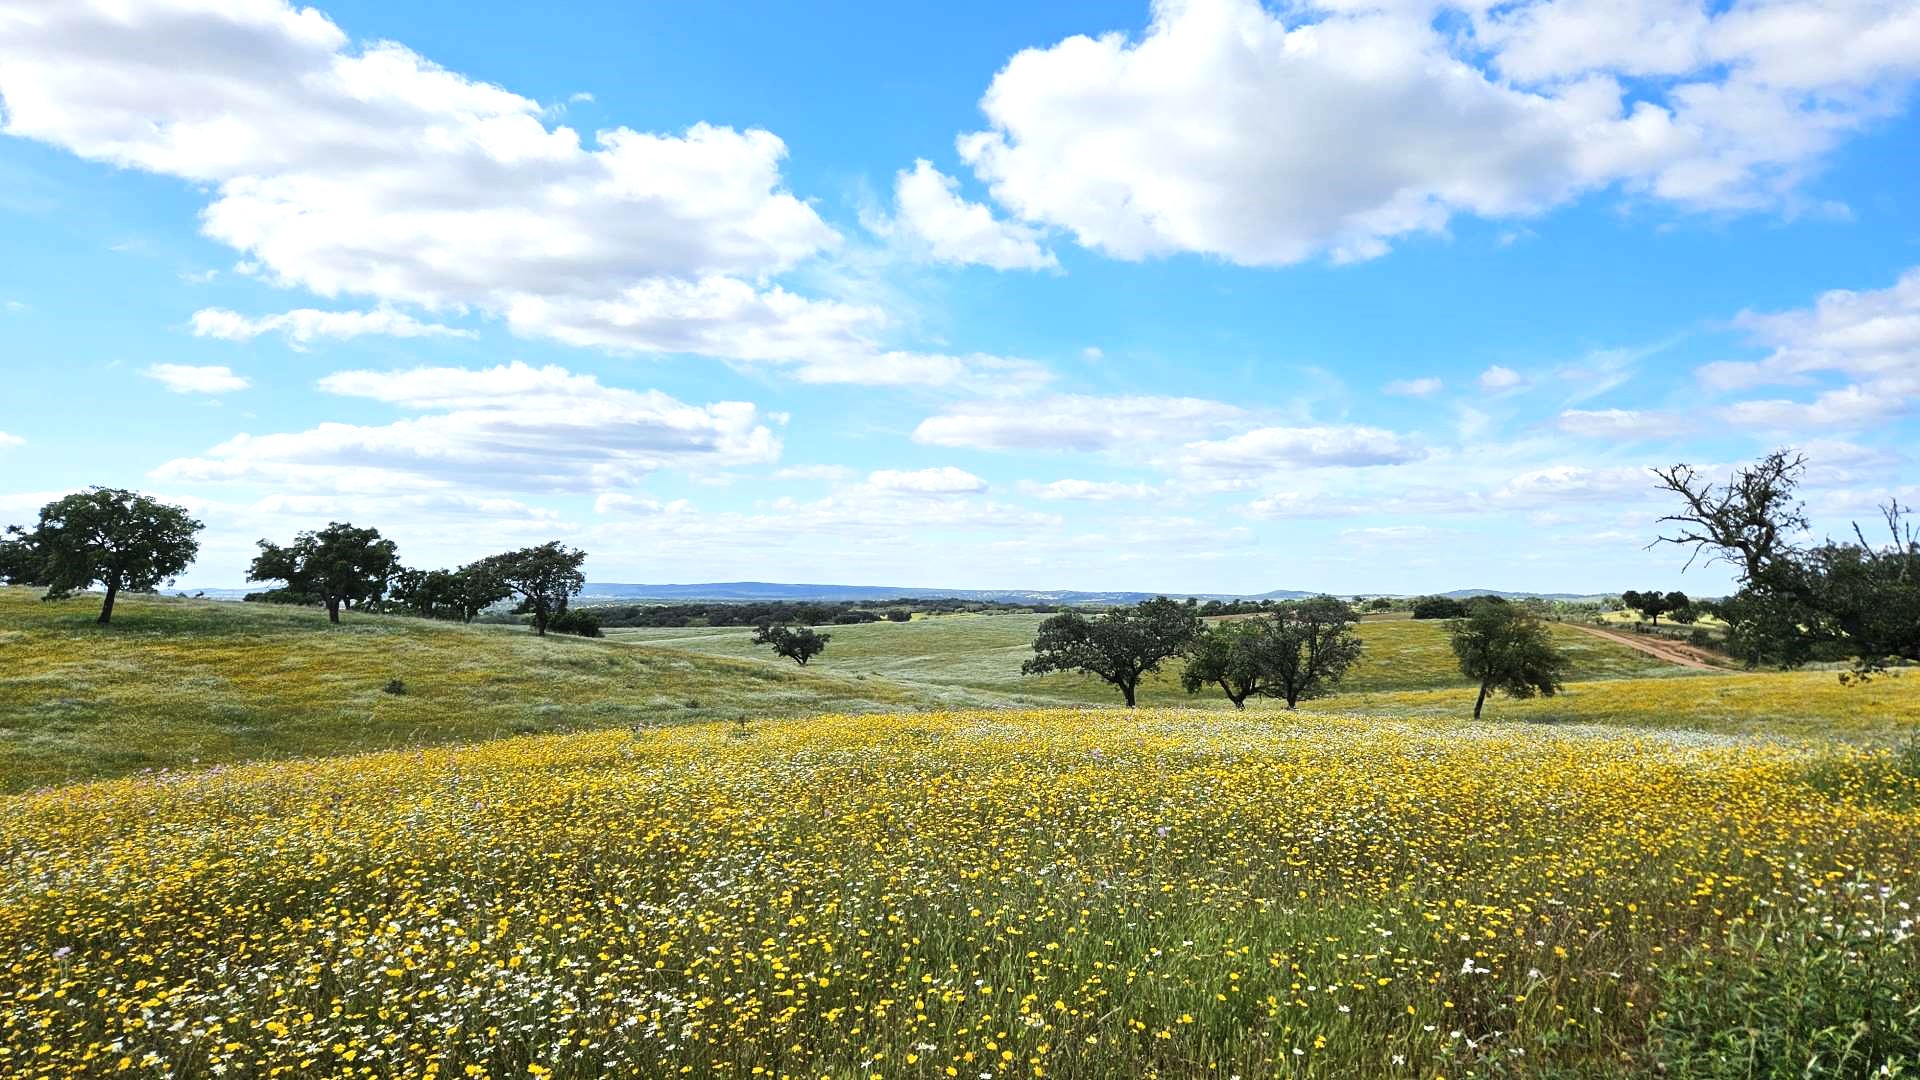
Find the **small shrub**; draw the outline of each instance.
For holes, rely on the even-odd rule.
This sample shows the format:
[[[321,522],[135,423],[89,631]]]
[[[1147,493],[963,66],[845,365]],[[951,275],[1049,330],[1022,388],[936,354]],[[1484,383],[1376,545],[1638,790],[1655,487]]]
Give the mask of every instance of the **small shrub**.
[[[547,628],[549,632],[592,638],[604,637],[598,617],[587,609],[571,608],[556,615],[549,620]]]
[[[386,694],[398,696],[406,694],[407,690],[404,681],[398,678],[393,678],[388,680],[383,689]]]

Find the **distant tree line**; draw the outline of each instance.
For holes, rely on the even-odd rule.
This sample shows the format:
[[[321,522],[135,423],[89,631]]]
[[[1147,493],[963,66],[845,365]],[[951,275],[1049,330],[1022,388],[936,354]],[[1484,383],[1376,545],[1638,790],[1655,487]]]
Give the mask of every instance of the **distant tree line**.
[[[905,600],[799,601],[724,601],[665,603],[592,604],[580,606],[592,612],[604,627],[646,627],[650,628],[756,626],[775,624],[806,625],[853,625],[885,621],[906,622],[917,612],[931,614],[1036,612],[1051,613],[1059,610],[1057,605],[937,598]]]
[[[322,529],[300,533],[286,546],[262,539],[248,573],[249,581],[283,581],[283,587],[246,596],[248,601],[322,606],[337,624],[342,610],[367,610],[469,622],[496,604],[516,600],[513,614],[526,616],[538,636],[550,631],[593,637],[601,636],[599,622],[590,613],[570,608],[570,601],[584,586],[583,564],[587,554],[556,541],[485,557],[452,570],[405,568],[399,561],[396,545],[373,529],[335,522]]]

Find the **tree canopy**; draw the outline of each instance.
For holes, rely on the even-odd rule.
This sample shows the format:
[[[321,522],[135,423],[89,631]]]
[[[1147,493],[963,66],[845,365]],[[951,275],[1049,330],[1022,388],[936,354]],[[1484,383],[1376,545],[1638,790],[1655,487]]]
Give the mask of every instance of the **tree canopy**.
[[[382,599],[392,578],[400,569],[396,545],[372,528],[357,528],[348,523],[332,522],[324,529],[299,533],[292,543],[283,547],[263,539],[258,542],[260,553],[249,566],[249,581],[283,581],[296,599],[324,604],[331,622],[339,623],[341,607],[366,606]]]
[[[831,639],[831,634],[822,634],[808,627],[792,627],[784,625],[763,625],[758,627],[753,637],[754,644],[768,645],[776,655],[791,659],[804,668],[814,656],[824,652]]]
[[[1920,539],[1911,520],[1911,510],[1892,498],[1880,509],[1886,538],[1876,543],[1856,522],[1852,540],[1800,542],[1810,525],[1796,492],[1807,463],[1803,455],[1779,449],[1757,463],[1737,468],[1725,483],[1714,483],[1685,463],[1655,471],[1661,488],[1679,497],[1683,507],[1661,520],[1671,527],[1654,541],[1689,548],[1688,567],[1700,558],[1732,564],[1740,589],[1714,609],[1729,624],[1728,647],[1752,666],[1764,664],[1791,667],[1833,650],[1853,659],[1855,674],[1869,674],[1896,660],[1920,661]]]
[[[1190,694],[1209,684],[1218,684],[1235,707],[1244,707],[1245,698],[1256,695],[1284,699],[1291,710],[1300,700],[1325,695],[1362,653],[1363,645],[1353,629],[1359,619],[1348,604],[1330,596],[1278,604],[1269,614],[1212,625],[1201,632],[1192,644],[1181,681]]]
[[[409,569],[400,570],[394,577],[391,589],[392,600],[404,611],[418,616],[471,622],[481,612],[509,596],[510,592],[487,560],[479,560],[452,571]]]
[[[1479,691],[1472,715],[1479,720],[1490,689],[1518,698],[1554,695],[1560,688],[1569,660],[1554,646],[1546,625],[1526,610],[1495,597],[1482,597],[1469,604],[1466,615],[1449,623],[1451,645],[1463,674],[1478,683]]]
[[[544,637],[552,620],[567,610],[570,600],[584,587],[584,576],[581,570],[587,552],[565,546],[558,541],[550,542],[489,557],[480,563],[510,594],[522,597],[516,613],[531,615],[536,634]]]
[[[94,487],[45,504],[40,510],[38,523],[32,530],[11,526],[0,544],[0,576],[10,583],[46,586],[46,599],[60,599],[99,583],[106,593],[96,622],[108,625],[120,591],[147,592],[173,580],[190,565],[198,552],[197,534],[203,526],[182,507],[167,504],[130,490]]]
[[[1185,651],[1198,635],[1201,623],[1191,607],[1161,596],[1132,606],[1113,609],[1091,618],[1071,610],[1043,621],[1033,646],[1034,655],[1022,664],[1023,675],[1073,671],[1093,675],[1120,688],[1127,707],[1134,707],[1140,678],[1156,671],[1164,661]]]
[[[1692,602],[1685,592],[1678,591],[1664,592],[1653,590],[1644,592],[1629,590],[1621,593],[1621,602],[1625,607],[1647,617],[1656,627],[1662,614],[1676,614],[1687,611]]]

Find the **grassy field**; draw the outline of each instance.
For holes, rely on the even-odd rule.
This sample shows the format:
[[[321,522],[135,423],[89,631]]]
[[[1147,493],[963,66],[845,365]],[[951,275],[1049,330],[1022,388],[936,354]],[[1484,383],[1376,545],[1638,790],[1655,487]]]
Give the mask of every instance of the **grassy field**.
[[[781,671],[772,665],[559,637],[539,639],[512,627],[464,627],[411,619],[348,615],[341,626],[328,626],[323,612],[296,608],[139,597],[122,598],[110,628],[94,626],[97,597],[42,604],[32,590],[0,587],[0,791],[147,769],[485,739],[514,734],[668,722],[904,708],[918,703],[909,688],[832,672]],[[405,694],[384,692],[391,679],[403,681]]]
[[[949,707],[1118,703],[1118,692],[1097,680],[1077,675],[1021,676],[1019,672],[1045,614],[941,615],[905,623],[875,623],[824,628],[833,639],[826,653],[812,662],[810,669],[876,676],[916,688],[928,699]],[[1364,620],[1358,628],[1368,650],[1341,685],[1343,693],[1464,686],[1442,622],[1401,619]],[[1554,639],[1573,662],[1572,679],[1587,680],[1685,672],[1648,655],[1554,623]],[[776,662],[763,647],[751,644],[752,628],[651,628],[608,631],[613,640],[664,646],[712,655]],[[1141,687],[1143,705],[1211,704],[1220,698],[1217,692],[1189,696],[1179,687],[1177,662]]]
[[[1920,781],[1889,751],[1434,721],[1187,710],[1058,710],[848,717],[525,738],[454,748],[240,767],[160,780],[134,778],[0,800],[0,1074],[11,1076],[845,1077],[1902,1076],[1920,1066],[1920,975],[1910,911],[1920,879]]]
[[[1920,874],[1920,673],[1844,687],[1831,672],[1689,674],[1562,626],[1577,678],[1553,700],[1496,701],[1476,725],[1439,625],[1392,619],[1363,624],[1370,653],[1342,693],[1292,714],[1268,702],[1242,712],[1159,685],[1150,700],[1206,707],[1117,710],[1099,684],[1017,676],[1039,616],[975,616],[838,628],[828,658],[807,669],[760,656],[740,630],[648,631],[595,641],[368,616],[332,628],[318,611],[132,597],[102,630],[87,599],[44,605],[24,590],[0,590],[0,791],[0,884],[0,1076],[566,1078],[637,1076],[933,1078],[1275,1076],[1767,1077],[1920,1075],[1920,961],[1913,926]]]
[[[1920,738],[1920,671],[1899,670],[1858,685],[1846,685],[1831,671],[1694,674],[1686,678],[1650,678],[1571,683],[1556,697],[1514,701],[1495,697],[1488,703],[1488,717],[1539,723],[1599,724],[1630,728],[1683,729],[1742,735],[1900,743]],[[1462,697],[1459,691],[1406,691],[1343,695],[1302,705],[1307,709],[1388,716],[1446,718],[1460,715]]]

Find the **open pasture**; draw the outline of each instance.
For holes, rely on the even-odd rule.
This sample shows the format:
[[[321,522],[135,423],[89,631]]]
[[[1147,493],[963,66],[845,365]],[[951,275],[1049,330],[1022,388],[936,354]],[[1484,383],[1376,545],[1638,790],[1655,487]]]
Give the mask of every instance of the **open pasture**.
[[[659,722],[913,707],[913,693],[905,688],[828,672],[781,671],[769,666],[692,653],[615,647],[583,638],[535,637],[516,627],[465,626],[399,617],[351,615],[330,627],[323,611],[279,606],[143,597],[123,598],[111,629],[93,625],[97,597],[42,604],[35,590],[0,587],[0,791],[159,768],[487,739],[518,734]]]
[[[808,669],[875,676],[918,688],[926,696],[947,706],[1026,704],[1116,704],[1118,692],[1097,680],[1079,675],[1022,676],[1019,672],[1045,614],[938,615],[905,623],[874,623],[821,628],[834,639],[825,654],[812,662]],[[1341,693],[1468,686],[1459,673],[1443,622],[1368,618],[1356,627],[1368,650],[1339,686]],[[1571,679],[1583,680],[1688,673],[1648,655],[1563,625],[1551,625],[1555,642],[1572,660]],[[752,644],[752,628],[610,629],[611,640],[661,646],[707,654],[776,662],[763,647]],[[1141,686],[1142,704],[1179,705],[1224,704],[1216,690],[1190,696],[1179,686],[1177,660]]]
[[[870,716],[602,732],[111,781],[1,800],[0,1072],[10,1076],[164,1075],[538,1077],[633,1076],[1646,1076],[1843,1074],[1920,1055],[1920,985],[1911,910],[1920,871],[1920,783],[1889,750],[1529,726],[1211,711],[1057,710]]]

